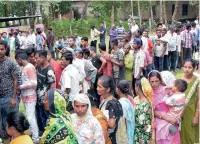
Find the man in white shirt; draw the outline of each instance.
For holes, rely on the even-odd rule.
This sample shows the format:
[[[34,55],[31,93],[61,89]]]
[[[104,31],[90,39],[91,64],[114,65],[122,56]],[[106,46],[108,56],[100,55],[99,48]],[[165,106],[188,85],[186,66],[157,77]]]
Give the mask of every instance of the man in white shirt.
[[[73,56],[72,53],[68,52],[67,52],[63,54],[61,58],[61,62],[62,64],[65,68],[62,73],[60,81],[61,90],[65,92],[69,95],[69,103],[67,107],[67,111],[69,111],[69,112],[73,110],[72,103],[72,102],[77,94],[79,94],[80,89],[79,86],[80,79],[80,75],[76,67],[72,64],[73,60]]]
[[[177,53],[177,44],[178,46],[177,39],[177,34],[175,32],[175,28],[171,26],[168,33],[167,32],[168,38],[168,53],[169,51],[168,55],[169,61],[170,70],[174,72],[175,72],[176,67]]]
[[[165,50],[164,57],[163,66],[163,70],[167,70],[168,72],[169,68],[169,64],[168,53],[168,43],[169,39],[168,38],[167,30],[168,29],[164,28],[162,30],[162,36],[163,44],[165,45],[163,45],[166,49]]]
[[[135,21],[135,20],[132,21],[132,25],[131,32],[133,33],[137,32],[139,28]]]
[[[144,30],[142,33],[142,37],[141,37],[143,48],[144,50],[148,50],[148,39],[147,38],[148,34],[147,30]]]
[[[33,38],[31,33],[29,32],[31,31],[26,31],[26,36],[24,40],[24,48],[26,49],[30,47],[33,47],[34,45],[35,40]]]
[[[22,37],[22,32],[20,30],[18,33],[18,36],[17,36],[19,40],[20,44],[20,49],[25,49],[24,42],[25,44],[25,39],[23,35]]]

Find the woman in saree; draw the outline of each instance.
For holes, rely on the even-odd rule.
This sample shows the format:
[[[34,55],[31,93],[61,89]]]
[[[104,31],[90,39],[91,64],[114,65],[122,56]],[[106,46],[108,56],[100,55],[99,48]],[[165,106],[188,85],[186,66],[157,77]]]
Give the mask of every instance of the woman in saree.
[[[137,96],[134,98],[135,106],[135,127],[134,138],[135,144],[149,144],[149,143],[154,141],[153,137],[152,136],[153,133],[152,132],[153,129],[152,124],[153,119],[152,102],[152,89],[147,79],[143,77],[143,78],[136,80],[135,87],[136,92]]]
[[[149,81],[153,90],[153,101],[152,105],[154,113],[155,119],[154,121],[155,133],[156,144],[180,144],[180,134],[179,132],[174,135],[173,135],[169,133],[169,135],[165,137],[162,133],[160,133],[161,128],[160,125],[162,125],[166,121],[172,124],[175,124],[177,121],[177,119],[172,117],[169,117],[166,115],[169,110],[168,105],[166,105],[163,98],[164,98],[165,94],[165,88],[161,75],[159,71],[154,70],[150,72],[148,78],[149,76]],[[175,128],[178,130],[178,127]]]
[[[120,129],[121,127],[121,132],[119,128],[118,131],[119,129],[119,133],[116,134],[120,134],[116,136],[118,138],[120,142],[118,143],[129,144],[134,144],[134,131],[135,123],[134,108],[129,99],[128,100],[129,91],[130,93],[129,86],[129,82],[126,80],[121,80],[118,84],[116,90],[116,92],[119,97],[119,101],[122,106],[123,114],[122,120],[119,123],[119,127]]]
[[[184,112],[183,110],[183,115],[181,123],[181,144],[190,144],[199,143],[199,107],[200,103],[199,96],[199,79],[195,76],[193,74],[194,71],[196,66],[195,63],[195,61],[191,59],[189,59],[185,61],[183,65],[183,73],[176,76],[179,78],[185,80],[188,84],[188,88],[185,92],[186,97],[186,104]]]
[[[45,95],[43,103],[44,103],[44,106],[45,110],[49,112],[50,114],[47,125],[41,139],[41,144],[67,144],[69,143],[78,144],[78,141],[76,136],[73,130],[72,126],[70,113],[66,111],[67,104],[69,101],[69,97],[65,93],[60,90],[56,89],[50,89]]]

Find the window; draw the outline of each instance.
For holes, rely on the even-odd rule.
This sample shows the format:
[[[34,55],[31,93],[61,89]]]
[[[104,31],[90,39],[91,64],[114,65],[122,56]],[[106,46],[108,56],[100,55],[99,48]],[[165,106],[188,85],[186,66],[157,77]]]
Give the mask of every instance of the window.
[[[182,4],[182,16],[187,16],[188,14],[188,4]]]
[[[154,16],[156,16],[156,7],[154,6],[152,6],[152,11]]]
[[[175,8],[175,4],[172,4],[172,15],[173,15]]]

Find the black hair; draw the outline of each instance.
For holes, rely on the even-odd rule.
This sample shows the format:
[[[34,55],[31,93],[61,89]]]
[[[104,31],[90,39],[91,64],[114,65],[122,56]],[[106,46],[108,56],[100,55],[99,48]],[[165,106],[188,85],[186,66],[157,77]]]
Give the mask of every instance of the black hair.
[[[98,104],[98,99],[90,94],[88,93],[85,94],[88,96],[88,97],[90,101],[92,107],[98,107],[98,105],[97,102]]]
[[[52,31],[52,28],[48,28],[48,30]]]
[[[62,39],[62,37],[58,37],[58,39]]]
[[[122,93],[127,94],[129,93],[129,84],[127,80],[122,80],[118,83],[117,87]]]
[[[104,43],[99,43],[99,47],[102,51],[106,51],[106,44]]]
[[[38,52],[39,56],[39,57],[43,57],[47,58],[47,51],[45,50],[41,51]]]
[[[91,28],[93,31],[95,27],[95,25],[92,25]]]
[[[186,29],[189,30],[187,29],[191,28],[191,24],[186,24]]]
[[[23,133],[24,131],[28,130],[30,126],[28,122],[28,121],[23,113],[19,112],[12,112],[8,114],[7,117],[6,121],[8,125],[8,127],[14,127],[19,133]]]
[[[19,32],[14,32],[14,36],[15,34],[17,37],[18,33]]]
[[[15,57],[15,59],[19,59],[19,58],[23,60],[27,60],[27,56],[28,57],[25,51],[23,52],[18,53],[20,52],[16,52]]]
[[[82,51],[82,53],[88,55],[86,56],[90,56],[90,52],[88,48],[83,48]]]
[[[80,39],[88,42],[88,37],[83,37]]]
[[[35,55],[35,48],[34,47],[30,47],[26,49],[27,56],[31,56],[34,52]]]
[[[156,33],[158,31],[162,31],[162,29],[158,29],[160,28],[156,29]]]
[[[112,94],[114,91],[114,85],[112,77],[108,76],[102,76],[98,79],[103,81],[103,87],[108,88],[110,88],[110,93]]]
[[[113,44],[115,45],[113,46],[118,46],[118,41],[119,40],[115,39],[110,42]]]
[[[141,79],[143,78],[140,78],[136,80],[135,85],[140,88],[141,92],[142,90]]]
[[[167,30],[168,29],[164,28],[161,30],[167,32]]]
[[[61,57],[64,57],[66,59],[64,60],[69,60],[70,62],[70,64],[72,64],[73,58],[73,56],[71,52],[69,51],[65,53],[63,53]]]
[[[6,42],[2,41],[4,40],[0,40],[0,45],[3,45],[5,48],[6,50],[7,46]]]
[[[162,27],[162,23],[158,23],[157,25],[157,29],[161,24]]]
[[[11,33],[9,33],[10,38],[12,36],[14,35]]]
[[[197,23],[193,22],[191,24],[192,27],[196,26],[196,24]]]
[[[187,88],[187,86],[188,86],[186,81],[181,79],[177,79],[176,81],[175,79],[175,86],[178,90],[178,91],[183,93],[183,91],[184,93]]]
[[[191,59],[187,59],[183,62],[183,66],[186,62],[190,62],[191,63],[193,68],[195,69],[196,68],[196,64],[195,60]]]
[[[41,34],[42,32],[40,28],[37,28],[36,30],[37,34]]]
[[[157,77],[162,83],[162,79],[160,73],[156,71],[151,71],[149,75],[149,81],[151,77]]]
[[[75,37],[74,37],[70,37],[70,39],[72,39],[75,43],[76,39]]]

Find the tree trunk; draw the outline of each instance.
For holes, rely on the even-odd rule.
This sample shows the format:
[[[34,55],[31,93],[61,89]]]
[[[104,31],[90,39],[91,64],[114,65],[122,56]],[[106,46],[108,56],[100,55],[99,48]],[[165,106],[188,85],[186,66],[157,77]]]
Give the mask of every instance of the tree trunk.
[[[140,22],[140,28],[141,26],[142,20],[141,16],[140,5],[140,0],[136,1],[138,2],[138,14]]]
[[[172,22],[173,24],[176,19],[176,16],[178,11],[179,1],[176,1],[175,6],[175,7],[172,17]]]
[[[4,16],[6,17],[10,16],[8,14],[8,6],[5,2],[4,7]],[[9,22],[7,20],[6,25],[7,26],[9,26]]]
[[[113,0],[112,2],[111,15],[111,20],[110,18],[111,22],[111,26],[114,25],[114,20],[115,10],[114,12],[115,8],[115,5],[114,7],[115,3]]]
[[[166,4],[168,2],[164,1],[163,2],[163,12],[164,18],[165,26],[167,26],[167,17]]]
[[[86,17],[87,10],[88,2],[89,1],[85,1],[85,5],[82,11],[81,18],[82,20],[85,16]]]
[[[162,0],[160,0],[160,23],[163,23],[163,10],[162,7],[163,9],[162,4]]]
[[[152,4],[151,0],[150,1],[150,12],[151,22],[153,22],[153,15]]]

